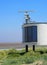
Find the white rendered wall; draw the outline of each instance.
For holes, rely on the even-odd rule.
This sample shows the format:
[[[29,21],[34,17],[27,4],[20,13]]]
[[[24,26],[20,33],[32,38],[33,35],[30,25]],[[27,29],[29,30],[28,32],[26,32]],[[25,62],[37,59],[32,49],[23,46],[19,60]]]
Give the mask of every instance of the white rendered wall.
[[[47,45],[47,24],[37,24],[37,37],[38,41],[37,45]]]
[[[29,43],[29,42],[26,44],[31,44],[34,45],[32,44],[39,45],[47,45],[47,23],[34,23],[32,24],[28,24],[24,25],[24,27],[33,26],[37,26],[37,42],[31,42]]]

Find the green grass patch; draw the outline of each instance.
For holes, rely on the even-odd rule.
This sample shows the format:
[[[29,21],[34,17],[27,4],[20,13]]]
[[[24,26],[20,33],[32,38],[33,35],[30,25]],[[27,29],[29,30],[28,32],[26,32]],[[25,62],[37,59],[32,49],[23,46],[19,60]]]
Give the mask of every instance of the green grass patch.
[[[43,65],[47,65],[47,48],[40,47],[36,47],[36,50],[34,51],[30,48],[29,47],[29,52],[26,53],[25,50],[26,49],[20,50],[11,49],[7,50],[0,50],[0,64],[3,65],[18,65],[27,64],[31,64],[35,62],[41,60],[39,61],[43,61]]]

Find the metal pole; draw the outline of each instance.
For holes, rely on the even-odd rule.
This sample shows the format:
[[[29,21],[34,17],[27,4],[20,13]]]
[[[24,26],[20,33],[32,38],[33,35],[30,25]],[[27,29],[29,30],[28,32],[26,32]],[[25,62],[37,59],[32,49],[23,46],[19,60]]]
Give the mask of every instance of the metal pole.
[[[33,51],[35,51],[35,45],[33,45]]]
[[[28,52],[28,45],[26,45],[26,52]]]

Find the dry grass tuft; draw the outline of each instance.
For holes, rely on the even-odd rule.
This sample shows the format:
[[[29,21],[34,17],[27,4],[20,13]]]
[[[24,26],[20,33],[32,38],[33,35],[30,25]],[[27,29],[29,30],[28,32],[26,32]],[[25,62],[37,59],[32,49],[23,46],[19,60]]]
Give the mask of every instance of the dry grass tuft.
[[[24,65],[43,65],[43,61],[37,61],[31,64],[21,64]]]

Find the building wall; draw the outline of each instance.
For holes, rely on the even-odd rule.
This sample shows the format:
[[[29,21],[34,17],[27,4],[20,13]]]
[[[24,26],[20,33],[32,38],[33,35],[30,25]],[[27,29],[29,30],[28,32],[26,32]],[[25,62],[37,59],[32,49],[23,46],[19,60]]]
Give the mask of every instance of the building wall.
[[[34,41],[28,42],[28,41],[24,43],[28,43],[29,45],[29,43],[33,45],[33,44],[38,45],[47,45],[47,24],[41,23],[37,24],[39,23],[35,24],[37,23],[33,24],[28,24],[30,25],[26,24],[27,25],[23,26],[24,29],[24,27],[37,26],[37,41],[33,42]],[[35,30],[34,33],[35,35]],[[29,30],[29,32],[30,32],[30,31]],[[25,33],[24,32],[24,34],[25,34]]]
[[[38,43],[36,44],[41,45],[47,45],[47,24],[37,24],[38,29],[37,33],[38,39]]]

